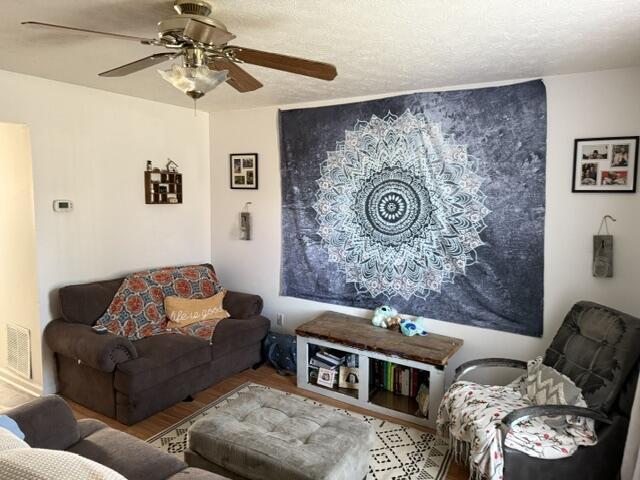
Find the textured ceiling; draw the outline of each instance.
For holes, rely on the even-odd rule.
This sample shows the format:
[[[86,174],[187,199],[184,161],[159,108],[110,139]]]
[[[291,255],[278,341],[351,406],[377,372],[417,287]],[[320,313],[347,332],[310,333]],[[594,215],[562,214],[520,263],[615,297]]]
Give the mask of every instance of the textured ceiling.
[[[351,0],[217,0],[214,5],[214,16],[224,22],[237,37],[234,44],[330,62],[337,66],[338,76],[332,83],[252,66],[245,67],[266,86],[255,92],[240,94],[225,84],[199,101],[199,109],[212,111],[339,98],[480,82],[633,66],[640,65],[640,0],[352,0]],[[156,22],[173,14],[172,0],[27,0],[16,2],[2,1],[3,12],[0,18],[0,69],[14,71],[183,106],[191,106],[191,100],[160,79],[154,68],[123,78],[98,78],[97,73],[162,50],[131,42],[72,33],[57,33],[20,26],[21,20],[34,20],[143,36],[154,36]]]

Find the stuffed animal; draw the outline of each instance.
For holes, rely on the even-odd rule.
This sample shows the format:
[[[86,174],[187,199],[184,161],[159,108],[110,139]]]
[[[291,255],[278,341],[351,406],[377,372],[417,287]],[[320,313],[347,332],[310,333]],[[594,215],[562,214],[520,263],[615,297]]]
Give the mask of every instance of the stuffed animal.
[[[405,319],[400,319],[400,329],[403,335],[408,336],[412,336],[416,335],[425,336],[429,334],[426,330],[426,325],[427,319],[423,317],[417,317],[413,320]]]
[[[390,330],[400,331],[400,323],[402,319],[403,318],[399,315],[395,316],[387,319],[386,324],[387,322],[387,328]]]
[[[388,323],[389,319],[398,315],[397,310],[391,307],[385,305],[379,307],[375,309],[373,318],[372,319],[372,324],[377,327],[388,328]]]

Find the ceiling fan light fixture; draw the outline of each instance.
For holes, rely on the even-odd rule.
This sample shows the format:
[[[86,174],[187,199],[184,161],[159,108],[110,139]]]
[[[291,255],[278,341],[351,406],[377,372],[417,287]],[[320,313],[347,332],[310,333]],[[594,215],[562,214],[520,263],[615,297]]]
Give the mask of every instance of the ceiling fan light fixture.
[[[203,96],[227,80],[228,74],[227,70],[216,71],[210,70],[207,66],[191,67],[186,67],[179,65],[174,65],[169,70],[157,70],[162,78],[181,91],[195,100]]]

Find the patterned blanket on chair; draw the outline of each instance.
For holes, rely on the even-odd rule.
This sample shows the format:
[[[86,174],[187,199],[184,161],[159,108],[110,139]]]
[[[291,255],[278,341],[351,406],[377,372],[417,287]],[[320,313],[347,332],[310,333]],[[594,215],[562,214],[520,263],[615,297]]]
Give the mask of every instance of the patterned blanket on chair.
[[[453,384],[444,396],[439,409],[437,423],[438,434],[448,439],[457,462],[468,464],[470,469],[470,478],[474,480],[501,480],[503,476],[503,461],[501,419],[514,410],[533,405],[522,389],[524,378],[506,386],[487,386],[465,381],[460,381]],[[553,428],[546,423],[543,418],[539,417],[513,425],[505,441],[506,446],[523,452],[532,457],[550,459],[569,457],[582,445],[586,446],[596,444],[596,439],[593,421],[582,418],[569,417],[564,428]]]
[[[215,326],[220,320],[207,320],[176,329],[168,329],[164,304],[165,296],[175,296],[200,299],[211,297],[223,289],[214,271],[210,266],[195,265],[191,266],[162,268],[137,272],[127,276],[118,290],[106,312],[98,320],[96,325],[103,326],[110,332],[134,340],[165,333],[179,333],[211,340]]]

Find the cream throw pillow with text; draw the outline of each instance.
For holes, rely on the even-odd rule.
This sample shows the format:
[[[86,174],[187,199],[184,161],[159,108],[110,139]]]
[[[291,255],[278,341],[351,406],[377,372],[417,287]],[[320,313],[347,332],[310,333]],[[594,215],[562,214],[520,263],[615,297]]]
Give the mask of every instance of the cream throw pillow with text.
[[[175,296],[167,296],[165,299],[165,311],[169,321],[167,325],[168,328],[177,328],[184,327],[199,322],[207,320],[218,320],[230,317],[228,312],[223,309],[223,301],[226,291],[224,290],[208,298],[204,299],[187,299]]]

